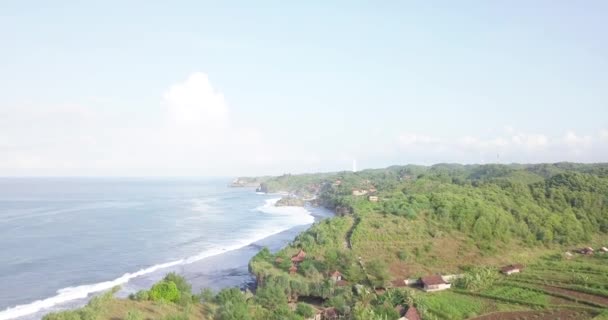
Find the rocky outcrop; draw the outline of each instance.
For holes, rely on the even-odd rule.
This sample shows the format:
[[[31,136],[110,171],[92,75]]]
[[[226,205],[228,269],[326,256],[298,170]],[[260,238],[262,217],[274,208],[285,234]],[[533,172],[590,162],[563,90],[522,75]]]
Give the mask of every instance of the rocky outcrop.
[[[275,206],[297,206],[301,207],[305,205],[305,203],[302,199],[294,197],[284,197],[282,198],[276,202]]]
[[[268,187],[266,183],[262,183],[256,188],[256,192],[259,192],[268,193]]]
[[[237,188],[240,187],[257,187],[259,186],[259,182],[255,179],[251,180],[244,178],[238,178],[234,180],[233,180],[231,184],[228,186]]]

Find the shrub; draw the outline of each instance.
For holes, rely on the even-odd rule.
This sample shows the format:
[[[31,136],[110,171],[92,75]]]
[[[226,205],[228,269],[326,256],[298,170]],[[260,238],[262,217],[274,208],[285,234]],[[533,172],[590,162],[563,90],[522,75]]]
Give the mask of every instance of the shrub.
[[[215,296],[213,292],[210,288],[205,288],[201,290],[201,291],[198,296],[193,296],[193,300],[197,299],[196,300],[198,301],[207,303],[212,302],[215,300]]]
[[[129,310],[125,318],[125,320],[143,320],[144,318],[142,314],[139,311],[135,310]]]
[[[270,320],[303,320],[303,319],[300,315],[293,313],[293,312],[286,304],[275,309],[271,309],[272,311],[269,318],[266,319]]]
[[[170,281],[174,283],[181,294],[185,294],[190,295],[192,294],[192,289],[191,285],[187,282],[185,278],[173,272],[168,274],[167,274],[164,279],[166,281]]]
[[[382,304],[384,305],[376,306],[374,309],[374,313],[378,319],[398,319],[400,315],[398,313],[394,308],[394,307],[388,304]]]
[[[149,292],[149,296],[150,300],[154,301],[158,301],[179,302],[181,295],[175,283],[171,281],[167,281],[163,280],[152,287]]]
[[[81,318],[78,312],[76,311],[63,311],[65,312],[51,313],[46,315],[41,319],[46,320],[81,320]]]
[[[314,316],[315,314],[314,308],[307,304],[303,303],[298,303],[296,309],[296,313],[300,315],[305,318],[310,318]]]
[[[277,286],[269,283],[264,287],[259,289],[256,293],[255,301],[259,304],[268,309],[273,310],[283,305],[287,305],[287,298],[284,291]]]
[[[128,297],[132,300],[140,301],[144,301],[149,300],[149,292],[146,290],[141,290],[133,294],[132,294]]]
[[[388,266],[383,261],[377,260],[373,260],[366,264],[366,269],[368,273],[368,277],[372,283],[373,288],[377,288],[384,287],[389,279],[390,279],[390,275],[388,271]]]
[[[162,320],[189,320],[188,315],[184,314],[177,314],[175,315],[169,315],[162,318]]]
[[[399,259],[399,260],[403,261],[406,261],[408,256],[407,252],[404,250],[400,250],[402,251],[399,251],[397,255]]]
[[[490,267],[474,267],[469,270],[460,278],[456,280],[455,285],[456,287],[473,291],[478,291],[491,286],[500,279],[500,276],[496,270]]]

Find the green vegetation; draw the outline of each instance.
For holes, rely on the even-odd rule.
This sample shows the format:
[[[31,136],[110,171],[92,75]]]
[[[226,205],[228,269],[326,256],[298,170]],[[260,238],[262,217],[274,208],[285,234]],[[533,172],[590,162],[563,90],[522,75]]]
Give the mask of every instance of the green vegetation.
[[[228,287],[215,295],[209,289],[194,295],[190,286],[179,276],[171,274],[150,289],[133,294],[129,303],[131,308],[115,318],[137,319],[145,313],[130,312],[133,306],[145,305],[149,308],[174,308],[162,317],[224,319],[305,319],[324,310],[346,319],[398,319],[399,312],[415,306],[424,319],[463,319],[498,313],[502,319],[530,318],[547,319],[571,316],[582,319],[602,318],[608,305],[608,254],[564,256],[564,252],[583,246],[601,247],[608,243],[608,164],[587,165],[566,163],[532,165],[473,165],[397,166],[377,170],[255,178],[249,178],[262,183],[260,189],[269,192],[285,191],[306,199],[311,205],[321,205],[335,210],[337,216],[316,223],[277,253],[263,248],[249,263],[250,270],[257,279],[258,286],[255,294]],[[459,274],[449,291],[427,293],[415,288],[402,288],[404,280],[432,274]],[[518,262],[526,266],[523,273],[506,277],[498,272],[498,267]],[[68,313],[80,316],[48,319],[85,319],[80,313],[98,309],[88,307]],[[293,264],[291,258],[302,250],[307,254]],[[369,201],[368,194],[376,195],[379,201]],[[107,319],[109,315],[100,313],[96,318]],[[341,280],[333,279],[336,271],[342,276]]]
[[[43,320],[81,320],[98,319],[104,316],[105,310],[104,305],[109,301],[113,299],[114,294],[120,290],[120,287],[116,287],[111,290],[101,295],[97,296],[90,300],[88,304],[84,307],[76,310],[65,311],[63,312],[51,313],[43,317]]]

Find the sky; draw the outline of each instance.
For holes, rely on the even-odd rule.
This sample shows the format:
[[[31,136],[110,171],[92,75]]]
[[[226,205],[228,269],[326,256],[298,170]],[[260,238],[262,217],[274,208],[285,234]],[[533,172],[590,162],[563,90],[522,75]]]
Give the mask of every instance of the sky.
[[[604,1],[322,1],[57,1],[3,0],[0,7],[0,176],[231,176],[350,170],[355,159],[360,169],[400,164],[469,163],[606,162],[608,158],[608,2]]]

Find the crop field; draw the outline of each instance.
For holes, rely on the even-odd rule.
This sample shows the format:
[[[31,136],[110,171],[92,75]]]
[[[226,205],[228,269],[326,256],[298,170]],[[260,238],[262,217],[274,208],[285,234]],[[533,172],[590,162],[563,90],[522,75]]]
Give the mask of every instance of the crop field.
[[[495,283],[483,289],[474,291],[454,288],[449,291],[423,294],[419,302],[426,310],[426,319],[518,320],[532,319],[536,320],[551,319],[584,319],[604,320],[608,318],[608,256],[600,254],[593,256],[577,255],[569,260],[557,255],[540,259],[526,267],[522,273],[509,276],[503,276]]]

